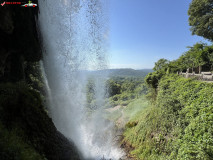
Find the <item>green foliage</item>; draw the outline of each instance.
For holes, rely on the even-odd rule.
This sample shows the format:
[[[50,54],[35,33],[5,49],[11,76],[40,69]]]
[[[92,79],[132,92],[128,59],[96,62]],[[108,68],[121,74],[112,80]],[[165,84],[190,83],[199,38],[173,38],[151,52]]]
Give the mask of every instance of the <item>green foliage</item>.
[[[180,66],[182,62],[182,65],[184,66],[180,67],[185,69],[188,68],[194,68],[200,66],[206,65],[209,69],[210,70],[212,66],[212,57],[213,51],[212,46],[207,46],[206,44],[202,43],[197,43],[191,47],[188,48],[190,48],[189,51],[188,51],[177,60],[180,62]],[[200,69],[199,73],[201,71]]]
[[[191,27],[192,34],[197,34],[195,35],[201,36],[212,41],[213,41],[213,18],[212,20],[213,12],[213,7],[212,9],[213,1],[211,0],[192,0],[192,4],[191,2],[188,12],[189,18],[189,24]]]
[[[148,105],[148,101],[145,97],[145,95],[142,95],[142,96],[129,103],[127,107],[125,107],[123,111],[126,118],[129,120],[134,117],[134,116],[138,114],[139,116],[140,111],[145,109]]]
[[[159,61],[155,63],[155,67],[152,69],[156,71],[155,72],[149,73],[146,77],[145,82],[146,80],[147,84],[153,88],[156,88],[159,80],[163,75],[171,73],[176,73],[179,71],[185,71],[189,68],[192,68],[192,70],[195,68],[199,67],[199,73],[202,71],[201,68],[203,65],[205,71],[209,71],[213,69],[213,46],[208,46],[204,43],[197,43],[191,47],[189,47],[188,46],[189,50],[180,56],[177,60],[171,61],[170,62],[164,59],[160,59]]]
[[[46,103],[46,99],[47,95],[45,87],[44,81],[43,77],[44,78],[41,72],[41,67],[39,62],[29,62],[25,61],[24,64],[25,81],[25,82],[28,86],[31,89],[35,91],[40,94],[40,98],[41,97],[43,102]],[[47,112],[47,109],[46,110]]]
[[[153,88],[156,89],[158,85],[159,81],[161,78],[165,73],[166,72],[164,72],[160,70],[160,71],[153,72],[148,74],[145,78],[146,85],[147,83],[148,85],[148,86]]]
[[[119,110],[114,111],[110,113],[106,113],[105,117],[109,120],[115,122],[122,116],[122,112],[120,108]]]
[[[143,81],[144,78],[136,77],[113,77],[105,81],[106,87],[106,91],[105,96],[106,94],[105,104],[105,108],[113,107],[117,105],[121,105],[125,106],[135,99],[136,99],[147,92],[147,88]],[[95,88],[94,89],[95,85],[93,79],[89,79],[89,80],[86,87],[87,99],[87,108],[92,111],[93,109],[94,111],[97,107],[96,103]]]
[[[131,102],[124,106],[123,105],[119,105],[114,108],[111,108],[107,110],[105,114],[105,118],[109,120],[114,122],[118,128],[123,129],[124,129],[126,122],[128,126],[133,126],[137,125],[137,122],[129,123],[127,123],[128,121],[136,116],[140,116],[140,114],[138,114],[148,106],[148,101],[145,97],[145,95],[142,95],[142,96],[132,100]]]
[[[171,74],[163,77],[160,81],[158,89],[158,93],[155,104],[143,111],[134,118],[126,125],[126,129],[124,133],[124,143],[130,145],[134,148],[131,153],[133,155],[138,159],[203,159],[210,160],[213,156],[213,116],[213,85],[206,83],[183,78],[176,75]]]
[[[26,152],[26,156],[32,151],[32,157],[35,153],[34,150],[40,155],[44,155],[48,159],[63,159],[68,152],[78,159],[78,155],[76,150],[66,138],[57,131],[52,121],[48,116],[43,107],[41,98],[39,93],[34,90],[28,88],[28,86],[23,82],[19,83],[0,83],[0,124],[2,124],[3,129],[4,134],[8,134],[8,137],[11,136],[15,139],[9,141],[8,144],[9,149],[7,150],[6,146],[7,138],[2,145],[2,146],[6,156],[13,156],[13,151],[16,157],[16,152],[20,152],[19,156],[25,155],[25,153],[22,154],[22,152]],[[13,146],[17,141],[17,147]],[[24,157],[19,159],[25,159]],[[14,143],[11,142],[14,141]]]
[[[121,84],[117,83],[115,80],[111,79],[107,81],[108,93],[110,97],[121,93]]]
[[[173,63],[175,62],[171,62],[165,59],[161,59],[159,60],[155,63],[155,65],[153,69],[155,72],[150,73],[146,76],[144,80],[145,80],[146,84],[150,87],[156,90],[159,82],[162,76],[164,76],[166,74],[172,72],[170,71],[174,71],[174,67],[175,68]]]
[[[4,128],[2,124],[0,122],[0,154],[1,160],[42,160],[46,159],[37,152],[35,150],[32,146],[28,144],[19,136],[17,135],[21,135],[20,131],[17,129],[13,129],[9,131],[5,128]]]
[[[0,122],[0,146],[1,150],[0,155],[1,159],[15,159],[19,160],[24,159],[30,159],[35,160],[40,159],[44,159],[36,150],[35,152],[34,146],[30,142],[27,137],[26,133],[22,132],[28,130],[27,125],[23,123],[22,119],[27,119],[26,123],[32,123],[25,114],[29,113],[29,107],[35,106],[39,107],[36,109],[41,109],[39,104],[41,103],[39,96],[39,94],[31,90],[28,90],[26,85],[23,83],[17,83],[16,85],[8,83],[6,84],[0,84],[0,115],[1,113]],[[23,105],[24,100],[27,105]],[[31,130],[26,132],[32,132]],[[24,99],[20,98],[23,96]]]
[[[188,68],[192,68],[192,69],[199,66],[202,66],[207,63],[208,57],[207,53],[209,53],[205,51],[206,46],[207,48],[206,44],[202,43],[196,43],[196,44],[192,46],[194,47],[187,47],[190,48],[187,52],[178,59],[179,63],[179,65],[183,65],[180,67],[178,67],[184,69]],[[201,70],[198,71],[201,72]]]
[[[169,61],[167,59],[161,58],[163,59],[160,59],[156,62],[154,67],[153,70],[156,71],[162,70],[167,68],[168,67]]]
[[[124,77],[115,77],[108,80],[107,85],[107,86],[109,89],[109,98],[110,106],[123,105],[125,106],[135,99],[136,99],[147,92],[147,88],[143,81],[143,78]],[[116,86],[118,87],[115,87]]]
[[[25,62],[24,66],[25,70],[25,80],[28,85],[31,89],[33,89],[38,92],[42,93],[43,96],[44,94],[44,90],[43,75],[42,75],[39,62]]]
[[[213,70],[213,46],[207,46],[204,48],[205,56],[206,54],[205,60],[207,65],[209,66],[210,70]]]

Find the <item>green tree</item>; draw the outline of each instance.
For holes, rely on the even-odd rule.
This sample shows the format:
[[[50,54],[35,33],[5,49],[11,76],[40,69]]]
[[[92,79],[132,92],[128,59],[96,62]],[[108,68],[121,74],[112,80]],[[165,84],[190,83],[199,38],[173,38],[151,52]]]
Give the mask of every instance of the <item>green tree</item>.
[[[179,69],[182,71],[188,68],[192,68],[199,67],[199,74],[201,71],[202,66],[208,62],[207,50],[206,52],[205,49],[207,47],[206,44],[202,43],[197,43],[191,47],[187,47],[190,48],[189,50],[179,57],[180,58],[176,61],[176,65],[177,63]]]
[[[151,88],[157,89],[158,85],[158,84],[160,80],[163,76],[165,73],[165,72],[156,71],[156,72],[149,73],[145,78],[144,81],[145,79],[146,84],[148,84],[148,86],[153,87]]]
[[[204,48],[205,56],[206,56],[205,59],[207,62],[208,66],[212,71],[213,69],[213,46],[207,46]]]
[[[115,81],[114,80],[110,80],[106,83],[108,83],[107,86],[109,90],[108,89],[109,95],[110,97],[121,93],[121,85]]]
[[[177,59],[177,64],[180,70],[180,71],[187,70],[185,69],[189,68],[189,63],[190,65],[191,61],[188,54],[186,53],[182,55]]]
[[[156,62],[154,67],[153,70],[156,71],[166,68],[168,66],[169,62],[167,59],[161,58],[163,59],[160,59]]]
[[[178,71],[182,71],[183,70],[181,65],[180,61],[176,60],[172,61],[168,64],[167,74],[172,73],[176,73]]]
[[[205,53],[204,49],[205,45],[204,43],[196,43],[188,52],[191,59],[193,63],[192,68],[195,67],[199,67],[199,73],[201,73],[202,64],[203,66],[206,63],[204,59],[206,51]]]
[[[192,34],[195,35],[201,36],[212,41],[213,41],[213,5],[213,1],[211,0],[192,0],[188,11],[189,19],[189,24],[191,27]]]

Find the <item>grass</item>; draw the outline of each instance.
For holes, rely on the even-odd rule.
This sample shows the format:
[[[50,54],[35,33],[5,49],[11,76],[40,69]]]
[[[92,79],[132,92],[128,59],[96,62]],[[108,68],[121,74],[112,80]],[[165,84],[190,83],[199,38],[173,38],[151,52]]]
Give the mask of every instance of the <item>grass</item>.
[[[105,116],[108,120],[115,122],[122,116],[122,112],[120,111],[123,109],[118,109],[120,110],[116,110],[112,112],[107,112]]]
[[[140,97],[141,98],[136,99],[132,102],[131,102],[127,105],[128,106],[124,108],[124,116],[130,120],[133,118],[135,118],[135,116],[140,115],[140,112],[144,110],[148,105],[148,101],[145,97],[144,95]]]
[[[145,97],[144,95],[140,97],[140,98],[132,100],[132,102],[131,102],[126,106],[122,106],[117,110],[110,112],[106,112],[106,113],[105,117],[110,120],[116,123],[118,120],[119,119],[123,116],[123,120],[122,118],[123,123],[127,123],[128,121],[137,117],[138,116],[140,116],[140,114],[148,105],[148,101]]]

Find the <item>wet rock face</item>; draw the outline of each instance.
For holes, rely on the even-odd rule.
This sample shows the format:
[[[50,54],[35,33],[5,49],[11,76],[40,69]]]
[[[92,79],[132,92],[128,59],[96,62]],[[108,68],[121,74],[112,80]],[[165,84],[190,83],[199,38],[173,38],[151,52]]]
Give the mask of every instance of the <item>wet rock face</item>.
[[[0,21],[3,23],[0,23],[0,30],[7,34],[12,34],[14,29],[14,26],[12,17],[12,13],[10,9],[2,8],[1,9],[0,14],[1,12]]]
[[[34,62],[40,60],[42,55],[41,52],[36,25],[36,19],[38,11],[38,8],[27,8],[21,7],[17,5],[6,5],[3,7],[1,7],[0,14],[0,71],[0,81],[10,81],[14,82],[25,79],[23,74],[24,70],[23,65],[24,61],[29,61]]]
[[[21,131],[16,133],[27,143],[35,149],[40,155],[44,155],[48,160],[80,160],[79,155],[77,150],[75,146],[59,132],[58,132],[51,119],[44,110],[40,96],[38,93],[28,88],[25,84],[21,83],[17,84],[8,83],[6,84],[0,84],[0,112],[1,118],[0,116],[0,121],[9,131],[15,128]]]
[[[36,20],[38,12],[38,7],[32,8],[27,8],[16,5],[6,5],[0,9],[0,116],[0,123],[9,132],[13,132],[14,127],[21,133],[12,133],[21,138],[23,142],[36,150],[36,152],[49,160],[80,160],[78,152],[75,146],[59,132],[57,130],[52,121],[48,116],[44,109],[39,93],[29,88],[25,79],[26,62],[38,62],[42,57],[40,44],[39,43],[38,34],[36,26]],[[10,153],[3,153],[11,158]],[[37,1],[33,2],[37,4]],[[11,151],[11,148],[7,149]]]

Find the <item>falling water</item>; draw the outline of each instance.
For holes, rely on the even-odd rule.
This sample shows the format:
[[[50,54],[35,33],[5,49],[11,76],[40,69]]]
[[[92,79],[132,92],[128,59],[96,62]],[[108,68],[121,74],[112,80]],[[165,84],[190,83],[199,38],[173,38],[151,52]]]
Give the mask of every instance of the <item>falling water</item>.
[[[39,2],[39,9],[40,11],[38,24],[40,29],[43,52],[44,71],[46,76],[46,84],[48,84],[49,98],[49,113],[53,120],[58,130],[62,132],[65,136],[73,141],[81,152],[84,159],[99,159],[103,157],[107,158],[118,159],[122,156],[122,152],[114,143],[113,125],[110,123],[105,121],[102,116],[102,107],[104,104],[105,88],[103,80],[103,77],[96,77],[94,86],[97,108],[88,118],[87,116],[86,101],[86,92],[85,90],[88,79],[87,74],[85,74],[84,70],[99,70],[107,68],[107,58],[106,60],[108,32],[106,8],[107,10],[107,0],[44,0]]]

